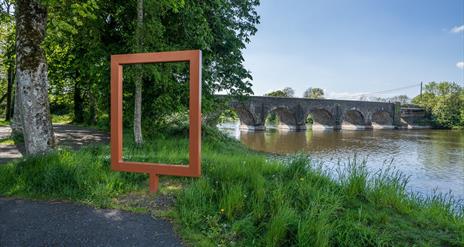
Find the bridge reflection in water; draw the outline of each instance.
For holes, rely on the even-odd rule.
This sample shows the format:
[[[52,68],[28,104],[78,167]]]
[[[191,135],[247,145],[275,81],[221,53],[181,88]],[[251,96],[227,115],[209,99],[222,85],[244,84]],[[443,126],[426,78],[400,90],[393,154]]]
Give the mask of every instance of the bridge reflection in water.
[[[290,154],[300,152],[307,153],[312,158],[323,163],[325,167],[333,168],[339,161],[343,163],[356,154],[359,159],[367,159],[368,168],[373,171],[383,168],[391,162],[398,170],[410,177],[409,190],[419,192],[430,195],[434,189],[443,193],[451,192],[456,198],[464,200],[464,131],[454,130],[400,130],[354,131],[350,130],[332,131],[328,130],[286,131],[278,130],[276,126],[268,126],[268,131],[240,131],[238,122],[221,124],[219,127],[222,131],[234,137],[251,149],[269,153],[284,154]]]

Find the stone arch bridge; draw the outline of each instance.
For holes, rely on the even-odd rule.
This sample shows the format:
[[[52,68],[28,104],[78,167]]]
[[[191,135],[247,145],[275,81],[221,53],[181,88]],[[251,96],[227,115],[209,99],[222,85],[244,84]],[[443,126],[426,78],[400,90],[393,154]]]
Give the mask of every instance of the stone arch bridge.
[[[266,117],[273,112],[277,115],[279,122],[278,128],[290,130],[302,130],[306,129],[306,118],[311,115],[313,122],[312,129],[391,129],[399,127],[401,124],[400,107],[399,103],[374,102],[361,101],[338,100],[275,97],[257,96],[251,96],[241,100],[233,99],[229,101],[229,106],[237,113],[240,120],[240,128],[243,130],[265,130],[265,125]]]

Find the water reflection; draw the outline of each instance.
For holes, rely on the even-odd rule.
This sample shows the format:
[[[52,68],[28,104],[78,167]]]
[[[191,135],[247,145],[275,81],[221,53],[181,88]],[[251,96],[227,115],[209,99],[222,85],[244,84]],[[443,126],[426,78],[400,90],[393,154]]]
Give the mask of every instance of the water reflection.
[[[405,174],[410,176],[409,190],[430,195],[435,188],[438,192],[446,193],[452,190],[452,194],[457,198],[464,200],[464,131],[450,130],[381,130],[359,131],[323,131],[287,132],[274,129],[263,132],[249,132],[239,131],[237,123],[229,123],[219,126],[223,131],[236,138],[252,149],[271,153],[286,154],[301,152],[309,153],[313,159],[323,162],[326,166],[331,167],[339,161],[345,161],[355,154],[359,157],[367,158],[369,170],[377,170],[393,159],[393,165]]]

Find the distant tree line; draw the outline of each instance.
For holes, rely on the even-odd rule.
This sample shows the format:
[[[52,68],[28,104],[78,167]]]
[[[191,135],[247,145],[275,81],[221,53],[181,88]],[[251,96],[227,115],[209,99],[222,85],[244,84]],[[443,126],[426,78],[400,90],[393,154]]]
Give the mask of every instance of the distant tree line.
[[[406,105],[411,103],[411,98],[410,98],[406,95],[396,95],[398,96],[386,97],[368,97],[362,96],[361,95],[360,100],[365,101],[369,101],[386,102],[398,102],[402,105]]]
[[[287,87],[285,88],[280,90],[272,91],[268,93],[264,94],[264,96],[277,97],[294,97],[295,92],[294,91],[291,87]]]
[[[302,96],[303,98],[318,99],[323,99],[324,97],[324,90],[320,88],[315,88],[309,87],[311,88],[306,89]],[[295,90],[290,87],[286,87],[283,89],[269,92],[269,93],[264,94],[264,96],[279,97],[295,97],[295,92],[293,91]]]

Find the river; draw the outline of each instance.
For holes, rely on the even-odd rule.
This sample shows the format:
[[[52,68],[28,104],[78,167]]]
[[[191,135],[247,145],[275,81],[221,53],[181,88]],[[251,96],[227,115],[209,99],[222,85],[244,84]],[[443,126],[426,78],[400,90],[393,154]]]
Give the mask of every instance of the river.
[[[218,126],[222,131],[239,140],[251,149],[265,152],[281,154],[291,154],[299,152],[308,153],[313,161],[322,163],[324,167],[332,168],[340,162],[345,163],[356,155],[358,159],[367,159],[367,168],[371,171],[376,171],[390,163],[397,169],[409,178],[407,189],[411,192],[429,196],[435,192],[444,193],[449,193],[463,205],[464,199],[464,131],[456,130],[371,130],[355,131],[351,130],[331,131],[320,131],[312,130],[297,132],[280,131],[272,127],[268,130],[259,132],[240,131],[238,122],[222,123]]]

